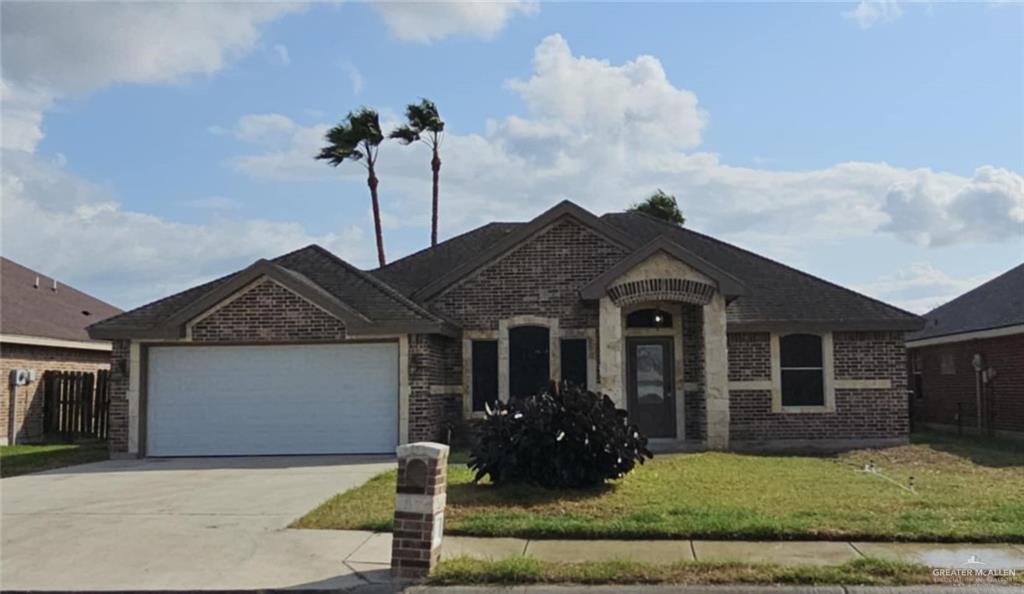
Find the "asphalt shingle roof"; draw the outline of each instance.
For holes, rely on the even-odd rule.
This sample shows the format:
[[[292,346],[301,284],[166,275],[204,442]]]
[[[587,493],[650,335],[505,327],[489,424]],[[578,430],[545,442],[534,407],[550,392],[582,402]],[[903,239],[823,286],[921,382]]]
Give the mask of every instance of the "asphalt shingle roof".
[[[727,308],[728,322],[733,323],[771,323],[775,322],[834,323],[912,323],[919,318],[913,314],[800,271],[775,261],[700,233],[641,214],[624,212],[605,214],[601,219],[634,236],[648,241],[662,235],[738,278],[747,286],[749,293],[731,303]]]
[[[118,314],[121,310],[113,306],[58,281],[56,291],[53,290],[53,279],[5,258],[0,258],[0,333],[13,335],[81,341],[90,341],[86,328],[91,324]],[[39,287],[34,285],[39,279]]]
[[[1024,263],[924,315],[927,324],[922,330],[907,336],[908,340],[915,340],[1024,324]]]
[[[915,315],[703,234],[638,213],[610,213],[599,218],[606,228],[634,239],[640,245],[664,237],[735,277],[745,285],[748,292],[728,305],[728,322],[736,324],[818,323],[836,326],[843,324],[851,327],[912,328],[921,320]],[[444,322],[444,318],[408,297],[467,262],[490,250],[505,250],[500,244],[528,223],[501,223],[488,224],[369,272],[359,270],[319,246],[309,246],[274,259],[273,263],[303,276],[374,322]],[[98,325],[107,328],[152,328],[232,278],[232,274],[146,305]]]
[[[374,322],[391,323],[430,321],[441,321],[440,317],[412,302],[392,288],[350,265],[320,246],[311,245],[270,260],[275,264],[310,280],[338,299]],[[95,325],[97,330],[134,329],[153,328],[165,321],[171,316],[235,277],[237,272],[145,305]]]

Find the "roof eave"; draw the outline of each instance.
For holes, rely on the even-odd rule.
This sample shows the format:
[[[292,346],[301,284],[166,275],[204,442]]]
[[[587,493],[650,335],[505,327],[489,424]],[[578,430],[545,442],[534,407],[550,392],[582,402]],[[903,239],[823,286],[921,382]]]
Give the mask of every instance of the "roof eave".
[[[759,332],[832,331],[893,331],[910,332],[920,329],[923,325],[923,321],[919,318],[910,318],[906,319],[880,320],[865,319],[861,320],[838,319],[834,320],[769,320],[728,322],[727,327],[728,331]]]

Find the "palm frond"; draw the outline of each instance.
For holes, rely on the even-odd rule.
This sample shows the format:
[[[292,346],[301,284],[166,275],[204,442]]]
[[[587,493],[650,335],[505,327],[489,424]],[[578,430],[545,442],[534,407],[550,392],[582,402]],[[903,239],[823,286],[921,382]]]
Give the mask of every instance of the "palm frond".
[[[376,111],[363,107],[354,112],[349,112],[343,121],[330,129],[325,135],[326,145],[315,158],[319,160],[327,160],[332,166],[337,166],[346,160],[358,161],[367,157],[369,149],[380,144],[384,138],[380,130],[379,117]],[[367,146],[367,151],[360,150],[360,146]]]

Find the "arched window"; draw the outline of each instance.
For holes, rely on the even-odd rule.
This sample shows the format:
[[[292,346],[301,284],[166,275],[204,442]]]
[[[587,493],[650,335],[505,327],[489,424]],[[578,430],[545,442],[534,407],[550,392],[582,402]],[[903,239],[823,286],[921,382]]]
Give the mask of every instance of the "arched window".
[[[783,406],[823,406],[825,402],[823,353],[821,336],[810,334],[791,334],[780,337],[781,400]]]
[[[627,315],[626,322],[627,328],[671,328],[673,325],[673,316],[669,313],[659,309],[644,309],[635,311]]]

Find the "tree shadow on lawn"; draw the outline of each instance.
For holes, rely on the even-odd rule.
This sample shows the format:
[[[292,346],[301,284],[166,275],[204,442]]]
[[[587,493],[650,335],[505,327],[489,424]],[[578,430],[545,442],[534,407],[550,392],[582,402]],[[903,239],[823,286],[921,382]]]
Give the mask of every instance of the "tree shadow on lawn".
[[[987,437],[963,436],[933,432],[916,433],[911,436],[911,443],[956,456],[978,465],[994,468],[1024,467],[1024,444],[1005,439]]]
[[[539,486],[519,483],[497,486],[490,483],[451,483],[447,487],[448,501],[452,504],[468,507],[477,506],[511,506],[528,508],[547,505],[553,503],[583,501],[601,497],[614,491],[618,485],[608,483],[598,486],[581,489],[550,489]]]

